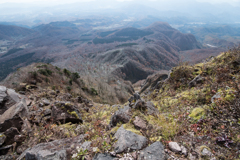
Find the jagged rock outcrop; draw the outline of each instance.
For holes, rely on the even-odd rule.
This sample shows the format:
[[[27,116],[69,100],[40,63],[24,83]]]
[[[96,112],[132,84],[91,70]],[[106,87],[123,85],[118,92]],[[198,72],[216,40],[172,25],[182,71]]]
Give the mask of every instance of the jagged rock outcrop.
[[[75,106],[69,102],[55,102],[55,105],[51,108],[52,110],[52,112],[51,116],[54,122],[56,122],[58,121],[62,123],[64,122],[65,123],[69,122],[76,123],[81,123],[83,122],[81,116],[81,115],[76,106]]]
[[[65,160],[70,159],[71,155],[74,150],[76,150],[77,146],[81,146],[83,144],[85,135],[81,135],[73,138],[69,138],[65,139],[57,140],[47,143],[41,143],[31,148],[29,148],[23,153],[20,156],[17,160],[21,160],[25,158],[25,160],[50,160],[54,159],[59,160]]]
[[[25,99],[23,99],[18,103],[16,104],[11,107],[1,115],[0,120],[0,132],[4,132],[5,131],[11,127],[16,127],[19,131],[21,128],[22,124],[22,120],[24,117],[28,117],[29,115],[28,107],[27,107]]]
[[[163,81],[168,78],[169,71],[161,70],[163,71],[159,71],[159,72],[152,75],[148,76],[141,88],[141,89],[139,93],[142,93],[148,90],[154,90],[157,86],[157,84],[161,81]]]
[[[13,105],[21,101],[21,99],[25,98],[26,100],[26,97],[15,92],[15,90],[6,88],[5,86],[0,86],[0,114],[2,114]]]

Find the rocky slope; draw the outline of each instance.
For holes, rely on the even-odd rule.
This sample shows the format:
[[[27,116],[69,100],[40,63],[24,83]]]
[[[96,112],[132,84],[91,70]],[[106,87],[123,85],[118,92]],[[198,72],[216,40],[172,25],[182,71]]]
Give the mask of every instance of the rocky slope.
[[[27,160],[34,159],[40,160],[47,159],[78,159],[111,160],[115,159],[124,160],[196,159],[238,159],[240,154],[239,152],[240,144],[239,134],[240,128],[239,94],[240,48],[237,48],[201,63],[191,66],[183,64],[172,69],[170,73],[164,71],[155,75],[149,77],[144,84],[140,95],[136,93],[123,105],[105,105],[91,102],[87,98],[79,96],[75,97],[73,93],[69,94],[67,90],[55,90],[45,83],[44,86],[22,84],[19,93],[2,86],[0,88],[0,102],[1,106],[0,129],[1,134],[0,139],[0,146],[1,159],[23,159]]]
[[[33,64],[19,69],[15,72],[9,75],[5,80],[1,82],[1,84],[10,88],[13,88],[17,90],[22,90],[23,85],[31,87],[37,87],[37,90],[42,91],[40,90],[49,88],[53,90],[58,90],[61,92],[68,92],[74,95],[75,97],[78,96],[93,100],[94,102],[111,104],[121,103],[125,103],[129,97],[135,92],[130,82],[119,79],[112,77],[108,79],[99,78],[95,78],[91,76],[79,76],[79,74],[75,72],[73,73],[66,69],[61,69],[50,64],[40,63],[35,63]]]

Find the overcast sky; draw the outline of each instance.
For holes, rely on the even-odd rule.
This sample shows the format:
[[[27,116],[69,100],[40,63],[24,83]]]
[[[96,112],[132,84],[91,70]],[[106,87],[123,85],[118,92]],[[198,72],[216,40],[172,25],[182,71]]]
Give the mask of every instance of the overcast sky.
[[[19,3],[24,3],[28,2],[26,3],[37,2],[44,2],[42,1],[48,2],[57,3],[55,4],[60,3],[68,3],[77,2],[96,1],[100,2],[102,0],[0,0],[0,3],[14,2]],[[196,1],[203,2],[217,3],[221,3],[225,2],[233,4],[240,3],[240,0],[198,0]],[[115,0],[118,1],[136,1],[137,3],[137,0]],[[169,0],[148,0],[150,1],[167,1]],[[178,1],[182,1],[180,0],[175,0]],[[147,1],[149,1],[147,0],[145,0]]]

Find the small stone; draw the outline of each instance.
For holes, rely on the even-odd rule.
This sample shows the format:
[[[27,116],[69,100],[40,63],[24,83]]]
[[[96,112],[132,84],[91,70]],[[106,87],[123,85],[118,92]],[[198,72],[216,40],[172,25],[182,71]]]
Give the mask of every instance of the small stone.
[[[115,157],[116,155],[116,154],[113,150],[111,153],[110,151],[110,155]]]
[[[139,117],[137,117],[139,116],[135,117],[135,119],[133,123],[136,128],[139,129],[146,130],[147,127],[146,122]]]
[[[218,99],[221,98],[221,94],[219,93],[217,93],[211,98],[211,102],[214,103],[216,102],[214,101]]]
[[[183,146],[181,146],[181,150],[182,154],[184,154],[186,157],[188,154],[188,153],[187,149]]]
[[[203,156],[207,156],[211,157],[212,155],[212,153],[206,148],[204,148],[201,153]]]
[[[50,105],[50,101],[49,100],[44,98],[45,99],[42,99],[43,104],[47,106],[48,105]]]
[[[169,145],[169,147],[172,151],[177,153],[182,151],[180,146],[179,146],[177,142],[170,142]]]

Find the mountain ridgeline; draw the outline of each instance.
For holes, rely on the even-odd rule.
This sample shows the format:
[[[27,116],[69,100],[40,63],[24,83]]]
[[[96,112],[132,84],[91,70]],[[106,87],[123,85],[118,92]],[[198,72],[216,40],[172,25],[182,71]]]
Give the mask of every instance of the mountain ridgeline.
[[[49,24],[43,24],[32,29],[27,29],[20,27],[1,25],[6,31],[7,27],[11,33],[7,32],[1,32],[3,41],[1,45],[7,48],[5,52],[1,52],[0,65],[1,71],[1,75],[0,79],[2,80],[10,73],[16,70],[17,68],[25,66],[33,62],[44,62],[51,63],[59,67],[68,69],[81,75],[93,74],[93,76],[103,76],[107,77],[112,74],[116,75],[124,79],[133,82],[144,79],[155,71],[163,69],[169,69],[174,66],[179,62],[178,52],[187,50],[198,49],[202,47],[200,43],[198,43],[193,35],[189,34],[183,34],[166,23],[160,22],[155,23],[148,27],[143,29],[139,29],[131,27],[105,31],[95,30],[88,26],[85,28],[81,26],[81,27],[72,22],[65,21],[63,22],[53,22]],[[28,62],[22,61],[17,61],[9,65],[12,58],[23,56],[32,53],[31,57],[28,57]],[[95,72],[92,74],[92,68],[95,68]],[[95,63],[93,64],[87,63],[91,61]]]

